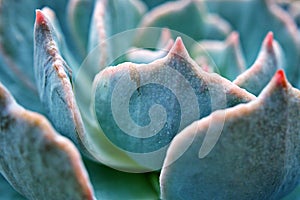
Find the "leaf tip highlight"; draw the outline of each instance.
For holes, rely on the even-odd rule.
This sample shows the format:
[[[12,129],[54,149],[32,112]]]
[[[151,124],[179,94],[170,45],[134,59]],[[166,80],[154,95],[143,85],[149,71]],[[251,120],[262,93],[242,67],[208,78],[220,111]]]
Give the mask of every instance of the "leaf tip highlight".
[[[273,46],[274,36],[273,32],[269,31],[271,32],[268,32],[268,33],[264,40],[264,44],[265,46],[268,51],[272,51],[273,50]]]
[[[37,9],[36,12],[36,24],[40,25],[45,24],[46,20],[44,15],[42,11],[39,9]]]
[[[277,85],[279,85],[285,88],[287,88],[288,85],[286,77],[284,71],[281,69],[277,71],[274,78],[275,78]]]

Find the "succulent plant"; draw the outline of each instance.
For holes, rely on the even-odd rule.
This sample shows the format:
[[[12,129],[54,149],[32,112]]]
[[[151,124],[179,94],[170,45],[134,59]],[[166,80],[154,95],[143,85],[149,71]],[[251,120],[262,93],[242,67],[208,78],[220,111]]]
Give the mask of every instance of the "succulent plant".
[[[191,0],[166,1],[130,0],[93,0],[31,1],[1,0],[0,5],[0,170],[2,176],[0,182],[0,199],[184,199],[299,199],[300,163],[300,90],[300,7],[298,1],[252,0],[209,0],[205,1]]]

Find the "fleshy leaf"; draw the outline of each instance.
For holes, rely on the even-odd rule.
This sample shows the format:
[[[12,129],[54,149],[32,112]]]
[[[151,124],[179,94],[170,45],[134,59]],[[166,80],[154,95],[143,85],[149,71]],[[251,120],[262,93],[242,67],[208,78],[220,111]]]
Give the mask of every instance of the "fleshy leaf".
[[[239,37],[238,33],[234,32],[229,35],[225,41],[209,40],[211,41],[205,40],[200,42],[193,47],[192,53],[193,57],[200,66],[209,66],[216,72],[220,73],[223,76],[231,80],[235,79],[237,76],[245,70],[246,66],[243,54],[240,46]],[[213,69],[214,64],[218,69]],[[210,63],[213,61],[215,63]]]
[[[95,59],[91,65],[95,68],[91,70],[93,75],[94,75],[111,63],[114,59],[114,55],[119,55],[120,52],[125,52],[132,45],[133,35],[131,34],[125,35],[121,38],[114,40],[109,38],[114,35],[126,31],[130,29],[136,28],[142,16],[146,10],[145,5],[138,0],[97,0],[95,4],[90,30],[90,35],[89,39],[88,50],[92,50],[99,56],[95,56]],[[98,47],[95,49],[93,48]]]
[[[137,36],[136,40],[136,44],[140,44],[142,46],[148,46],[152,44],[151,38],[153,37],[152,33],[147,30],[148,27],[155,27],[168,28],[172,30],[177,31],[182,34],[188,35],[190,37],[196,40],[205,39],[203,38],[212,39],[224,39],[231,29],[228,23],[214,15],[206,13],[204,4],[202,2],[194,0],[181,0],[179,1],[171,2],[167,2],[155,8],[147,13],[143,18],[140,25],[141,30]],[[173,35],[174,37],[179,35]]]
[[[253,65],[246,71],[236,78],[233,83],[245,89],[254,95],[258,95],[262,90],[269,82],[277,70],[281,67],[280,63],[282,63],[282,59],[280,53],[280,51],[273,40],[273,33],[270,32],[266,37],[264,41],[257,59]]]
[[[124,63],[117,66],[107,68],[98,74],[95,79],[93,88],[94,100],[93,104],[99,124],[108,139],[115,145],[135,159],[133,155],[140,154],[143,156],[142,161],[138,157],[137,162],[150,168],[160,169],[165,155],[166,148],[177,132],[181,130],[195,120],[208,115],[214,110],[230,107],[243,102],[247,102],[251,100],[255,97],[218,75],[204,72],[189,56],[181,39],[179,37],[167,56],[149,64],[144,64]]]
[[[193,123],[175,137],[169,148],[160,179],[162,195],[162,199],[241,199],[279,199],[289,193],[297,186],[300,176],[300,147],[299,142],[300,126],[298,122],[300,110],[300,91],[293,88],[287,81],[283,71],[279,70],[257,99],[249,103],[215,112],[209,116]],[[217,142],[209,154],[203,157],[201,155],[202,143],[206,138],[210,138],[217,131],[221,132]]]
[[[1,152],[0,159],[0,172],[13,187],[17,191],[29,199],[93,199],[93,191],[86,171],[83,164],[79,153],[74,145],[70,141],[56,133],[47,120],[41,115],[26,110],[17,104],[9,92],[0,83],[0,148]]]
[[[262,41],[268,31],[272,31],[281,45],[286,58],[286,61],[282,67],[286,69],[287,76],[292,84],[296,85],[300,72],[299,68],[300,60],[299,53],[300,55],[300,40],[297,34],[297,27],[291,17],[273,1],[265,0],[249,0],[245,1],[227,0],[225,1],[205,1],[208,7],[211,12],[219,14],[231,23],[235,30],[239,32],[247,66],[249,66],[254,62],[260,47],[258,41]],[[250,27],[256,27],[254,28],[249,28]]]
[[[127,165],[137,165],[130,160],[123,153],[119,153],[115,158],[117,158],[116,164],[113,159],[110,159],[112,152],[115,156],[117,150],[109,143],[105,137],[101,137],[101,130],[98,129],[89,118],[89,116],[85,116],[79,112],[72,88],[71,80],[72,82],[71,71],[61,56],[57,46],[56,37],[49,21],[43,13],[37,9],[35,29],[35,63],[36,77],[40,93],[40,97],[50,119],[57,131],[71,139],[81,148],[80,150],[88,156],[99,162],[105,163],[112,167],[119,167],[118,163],[122,163],[122,167],[127,168]],[[99,144],[99,147],[95,147],[94,143]]]
[[[44,7],[42,10],[44,14],[48,18],[49,22],[52,26],[53,34],[57,38],[56,41],[57,45],[61,52],[61,54],[62,56],[71,68],[73,70],[76,72],[79,66],[79,65],[71,53],[66,43],[65,38],[58,21],[56,14],[53,10],[48,7]]]
[[[133,199],[138,200],[150,200],[159,199],[159,194],[154,189],[149,180],[150,174],[144,173],[145,174],[131,173],[127,173],[115,170],[107,167],[103,165],[99,165],[90,161],[86,160],[85,164],[89,173],[92,174],[91,179],[95,192],[95,197],[100,200],[102,199],[113,200],[120,200],[120,198],[125,200],[129,200]]]
[[[57,131],[71,139],[78,144],[81,138],[83,138],[84,130],[81,117],[76,103],[71,84],[72,79],[71,70],[61,56],[57,44],[57,37],[49,21],[43,13],[42,11],[38,10],[36,12],[35,33],[34,31],[35,39],[35,49],[34,58],[35,72],[38,90],[39,90],[40,98],[50,119]]]
[[[33,30],[32,25],[32,21],[34,13],[32,12],[38,5],[36,0],[32,0],[28,2],[19,2],[7,0],[4,0],[0,2],[0,54],[0,78],[3,83],[6,84],[21,105],[36,111],[43,112],[41,104],[39,100],[37,90],[35,86],[33,71],[33,45],[32,34]]]
[[[70,23],[70,30],[73,36],[74,40],[77,45],[77,46],[78,51],[83,58],[86,54],[88,42],[89,30],[94,4],[94,0],[70,0],[67,9],[68,19]]]

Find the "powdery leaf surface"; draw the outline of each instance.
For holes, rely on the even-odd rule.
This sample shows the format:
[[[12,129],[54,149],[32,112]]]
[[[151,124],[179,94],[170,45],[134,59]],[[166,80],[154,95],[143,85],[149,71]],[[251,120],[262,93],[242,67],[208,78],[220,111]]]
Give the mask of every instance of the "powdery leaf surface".
[[[17,104],[5,87],[1,83],[0,88],[0,136],[1,134],[0,147],[1,152],[0,159],[0,172],[17,191],[29,199],[84,199],[93,199],[93,190],[89,180],[88,175],[84,167],[79,153],[74,145],[70,141],[56,133],[47,120],[41,115],[26,110]]]
[[[299,130],[300,92],[292,87],[287,81],[283,72],[279,70],[257,99],[249,103],[223,110],[214,112],[208,117],[193,123],[175,137],[169,148],[160,179],[162,199],[233,199],[237,198],[242,199],[279,199],[289,193],[297,186],[300,175],[300,161]],[[218,141],[212,150],[207,156],[200,158],[200,151],[203,140],[212,136],[216,130],[221,131]]]
[[[95,55],[93,61],[91,61],[91,71],[93,76],[110,64],[113,60],[122,55],[128,48],[132,46],[133,34],[131,33],[127,34],[122,32],[135,28],[138,24],[141,18],[146,11],[145,5],[138,0],[96,0],[90,28],[90,33],[89,37],[88,48],[89,51],[94,50],[91,52]],[[116,36],[111,38],[113,35],[121,33],[121,37]]]
[[[75,143],[80,144],[81,139],[83,139],[84,129],[83,124],[75,99],[72,88],[72,72],[60,54],[57,44],[57,37],[49,21],[42,11],[38,10],[36,12],[35,33],[34,31],[35,38],[34,65],[37,84],[41,101],[42,102],[47,114],[57,131],[66,136],[72,139]]]
[[[280,51],[278,45],[275,44],[275,41],[273,41],[273,33],[270,32],[266,37],[263,43],[259,54],[256,60],[252,66],[246,71],[238,76],[233,82],[234,83],[242,88],[246,89],[246,90],[255,95],[258,95],[269,82],[279,68],[283,66],[281,65],[282,61],[282,55],[280,55]]]
[[[179,33],[187,35],[195,40],[205,39],[224,39],[229,33],[231,29],[227,22],[216,16],[206,12],[205,7],[201,1],[193,0],[178,0],[180,1],[167,2],[149,11],[143,18],[139,26],[140,26],[141,30],[138,34],[136,40],[138,44],[148,44],[143,46],[149,46],[149,42],[153,36],[152,33],[146,29],[150,27],[155,27],[168,28],[172,30],[178,31]]]
[[[286,69],[287,76],[292,84],[296,86],[300,83],[298,81],[300,72],[299,68],[300,58],[299,56],[300,52],[300,40],[297,32],[297,28],[295,23],[289,14],[277,5],[275,1],[271,0],[254,0],[242,1],[229,0],[225,1],[205,1],[210,11],[218,14],[226,20],[232,25],[233,29],[239,32],[243,49],[247,64],[249,66],[253,63],[259,50],[260,46],[257,41],[262,41],[268,31],[272,31],[282,47],[285,57],[285,62],[283,67]]]
[[[252,101],[255,97],[218,75],[204,72],[189,56],[181,39],[178,38],[167,56],[154,62],[147,64],[124,63],[114,67],[108,67],[97,75],[94,82],[93,104],[99,124],[105,134],[113,144],[126,152],[141,154],[145,156],[142,165],[149,165],[153,164],[156,168],[160,168],[165,155],[166,148],[175,135],[181,130],[194,121],[208,115],[215,110],[233,106],[245,102]],[[147,159],[147,153],[159,153],[151,159]]]

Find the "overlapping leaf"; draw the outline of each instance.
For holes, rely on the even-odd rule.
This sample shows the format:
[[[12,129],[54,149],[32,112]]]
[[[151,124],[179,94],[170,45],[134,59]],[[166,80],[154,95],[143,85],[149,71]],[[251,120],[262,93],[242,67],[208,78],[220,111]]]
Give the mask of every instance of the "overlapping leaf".
[[[117,150],[108,143],[106,138],[98,136],[101,131],[90,120],[86,120],[84,125],[73,91],[72,84],[72,72],[60,54],[57,43],[57,37],[53,28],[50,22],[42,12],[38,10],[36,15],[35,34],[35,69],[38,91],[39,89],[40,98],[50,120],[57,131],[71,139],[85,154],[93,159],[111,166],[116,166],[115,162],[127,166],[126,158],[123,154],[119,155]],[[110,159],[112,151],[114,153],[114,159]],[[100,146],[100,149],[94,149],[94,142],[97,148]],[[119,159],[122,155],[123,159]],[[112,163],[110,160],[116,161]]]
[[[67,7],[67,18],[69,22],[70,30],[74,39],[74,40],[75,45],[76,43],[78,55],[79,53],[83,59],[86,54],[87,54],[87,47],[88,43],[89,29],[91,21],[92,14],[94,6],[94,0],[70,0]]]
[[[93,76],[112,62],[112,61],[117,58],[113,56],[124,53],[132,45],[133,35],[131,34],[126,34],[122,37],[114,40],[108,39],[113,35],[135,28],[139,22],[142,16],[146,10],[144,4],[138,0],[98,0],[95,4],[90,30],[88,49],[93,51],[93,53],[98,55],[93,57],[94,59],[90,66]]]
[[[36,0],[32,0],[29,2],[20,2],[4,0],[0,2],[0,75],[1,81],[3,81],[16,97],[17,100],[24,106],[33,110],[43,112],[35,85],[33,73],[33,42],[32,35],[33,27],[32,25],[33,21],[27,19],[34,19],[34,9],[39,6]]]
[[[113,144],[127,152],[132,153],[141,153],[146,158],[146,153],[158,152],[160,150],[167,147],[170,142],[177,133],[193,121],[208,115],[213,111],[219,109],[233,106],[254,99],[254,96],[241,89],[227,80],[216,74],[210,74],[203,71],[189,56],[183,44],[182,40],[178,38],[167,56],[154,62],[147,64],[124,63],[117,66],[107,68],[98,74],[94,82],[94,106],[99,124],[105,134]],[[159,162],[153,166],[160,168],[164,157],[164,152],[150,159],[144,159],[142,165],[150,165]]]
[[[300,92],[292,87],[285,78],[283,71],[278,71],[270,82],[257,99],[249,103],[224,110],[214,112],[208,117],[195,122],[184,130],[173,140],[168,152],[161,175],[162,199],[233,199],[237,197],[241,199],[279,199],[289,193],[297,186],[300,175],[299,165],[300,161],[300,148],[299,144],[300,126],[298,122],[300,110]],[[213,135],[215,131],[222,131],[218,141],[210,153],[205,157],[199,157],[203,141]]]
[[[14,188],[17,191],[29,199],[93,199],[93,190],[90,184],[89,179],[84,167],[79,153],[75,147],[70,141],[56,133],[47,120],[40,115],[26,110],[17,104],[8,91],[0,83],[0,133],[1,137],[0,144],[1,151],[0,160],[0,172],[9,182]]]
[[[55,128],[62,134],[67,136],[72,139],[75,143],[80,144],[83,138],[84,130],[83,123],[76,103],[71,84],[72,80],[71,70],[61,56],[57,44],[57,37],[54,32],[53,28],[50,24],[49,21],[41,11],[37,10],[34,36],[35,35],[34,67],[38,90],[39,92],[40,98],[49,117]]]
[[[218,14],[229,22],[233,27],[233,29],[239,32],[243,49],[247,64],[249,66],[253,63],[260,47],[258,41],[262,41],[267,32],[272,31],[276,37],[276,38],[282,47],[286,60],[283,66],[286,70],[287,75],[292,84],[297,85],[300,72],[299,68],[300,58],[299,56],[300,52],[300,40],[297,34],[297,28],[291,17],[273,1],[265,0],[234,1],[236,0],[218,1],[210,0],[206,2],[210,11]]]
[[[282,65],[282,57],[280,49],[273,39],[273,33],[270,32],[266,37],[263,43],[259,54],[254,64],[246,71],[238,76],[238,77],[232,82],[245,89],[254,95],[258,95],[271,79],[275,73]]]
[[[192,38],[196,40],[204,39],[224,39],[231,29],[227,22],[215,15],[209,14],[205,11],[205,7],[201,1],[191,0],[178,0],[180,1],[168,2],[155,8],[147,13],[143,18],[140,25],[142,29],[136,39],[136,43],[145,46],[149,46],[154,42],[150,39],[153,38],[152,33],[143,28],[155,27],[168,28],[172,30],[178,31],[178,33],[187,35]]]

